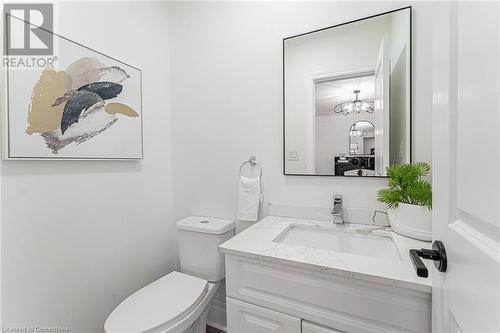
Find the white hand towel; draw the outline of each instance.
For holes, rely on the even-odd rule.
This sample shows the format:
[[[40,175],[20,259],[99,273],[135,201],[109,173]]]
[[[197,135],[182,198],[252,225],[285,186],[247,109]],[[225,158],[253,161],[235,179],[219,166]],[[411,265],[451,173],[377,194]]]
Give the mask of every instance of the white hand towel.
[[[239,190],[238,211],[238,219],[245,221],[257,221],[258,219],[259,206],[261,201],[261,181],[260,177],[252,178],[240,176]]]

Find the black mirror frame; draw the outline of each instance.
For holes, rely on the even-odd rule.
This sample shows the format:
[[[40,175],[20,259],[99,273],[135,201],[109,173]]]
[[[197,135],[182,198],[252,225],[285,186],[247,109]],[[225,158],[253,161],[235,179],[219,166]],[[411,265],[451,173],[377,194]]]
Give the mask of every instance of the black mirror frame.
[[[282,127],[282,134],[283,140],[282,144],[283,156],[283,175],[288,176],[305,176],[328,177],[365,178],[388,178],[388,176],[377,176],[361,177],[338,175],[323,175],[309,174],[287,173],[286,168],[286,97],[285,88],[286,84],[285,79],[285,43],[287,40],[326,30],[357,22],[369,19],[403,10],[409,10],[410,28],[409,48],[410,68],[410,82],[409,89],[410,107],[409,111],[410,117],[409,135],[410,139],[410,159],[409,163],[412,163],[413,159],[413,111],[413,59],[412,61],[413,53],[413,33],[412,10],[412,6],[407,6],[385,12],[342,23],[311,31],[283,38],[282,43],[282,106],[283,110]]]

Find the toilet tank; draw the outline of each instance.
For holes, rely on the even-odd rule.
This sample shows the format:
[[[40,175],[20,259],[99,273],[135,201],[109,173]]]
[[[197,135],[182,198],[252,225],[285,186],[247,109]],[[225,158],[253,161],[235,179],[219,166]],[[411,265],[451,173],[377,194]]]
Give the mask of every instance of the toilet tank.
[[[180,268],[181,272],[201,278],[213,282],[219,281],[225,278],[224,255],[218,251],[218,246],[230,238],[234,235],[234,221],[208,217],[191,216],[177,222],[177,226],[179,237],[179,252]]]

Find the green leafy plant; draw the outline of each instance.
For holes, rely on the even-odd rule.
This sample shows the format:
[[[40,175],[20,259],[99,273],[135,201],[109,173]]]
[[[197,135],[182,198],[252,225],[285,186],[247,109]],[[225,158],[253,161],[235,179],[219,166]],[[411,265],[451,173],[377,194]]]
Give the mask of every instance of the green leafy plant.
[[[404,203],[416,205],[425,206],[430,210],[432,209],[432,185],[428,180],[424,179],[430,172],[430,164],[423,162],[417,162],[412,164],[392,165],[385,169],[389,178],[389,188],[380,189],[377,193],[379,201],[387,204],[389,208],[393,209],[398,207],[399,203]]]

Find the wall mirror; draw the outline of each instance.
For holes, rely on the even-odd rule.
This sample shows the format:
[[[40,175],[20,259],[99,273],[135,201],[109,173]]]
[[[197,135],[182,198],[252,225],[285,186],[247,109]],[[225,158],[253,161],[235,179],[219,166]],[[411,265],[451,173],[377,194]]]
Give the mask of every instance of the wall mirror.
[[[400,9],[283,39],[284,149],[284,175],[350,176],[359,177],[386,177],[385,170],[388,165],[411,162],[411,6]]]

